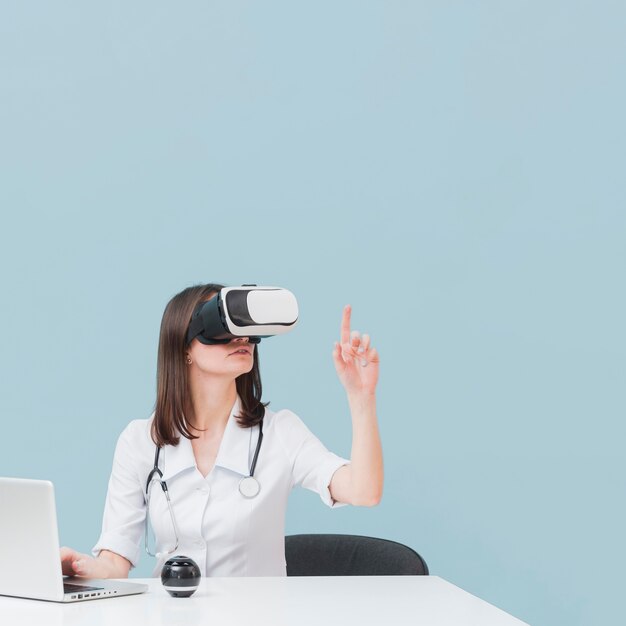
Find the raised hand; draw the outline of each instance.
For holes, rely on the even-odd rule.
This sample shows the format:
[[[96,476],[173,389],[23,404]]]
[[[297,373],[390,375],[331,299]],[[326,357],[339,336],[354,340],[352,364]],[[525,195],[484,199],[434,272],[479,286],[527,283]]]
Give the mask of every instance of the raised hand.
[[[351,306],[347,304],[344,308],[341,326],[341,342],[336,342],[333,351],[333,358],[336,370],[341,383],[349,394],[374,394],[379,374],[379,356],[376,349],[370,346],[370,336],[364,333],[362,338],[358,330],[350,331]]]

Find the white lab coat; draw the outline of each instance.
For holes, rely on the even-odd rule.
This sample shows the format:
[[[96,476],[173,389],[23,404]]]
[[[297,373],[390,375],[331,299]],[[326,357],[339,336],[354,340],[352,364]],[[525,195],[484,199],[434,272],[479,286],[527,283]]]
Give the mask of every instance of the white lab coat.
[[[288,496],[292,488],[299,485],[318,493],[324,503],[333,508],[344,505],[332,500],[328,487],[335,471],[350,461],[328,451],[294,412],[286,409],[274,412],[266,408],[263,426],[263,439],[254,474],[261,486],[258,496],[249,499],[242,496],[238,488],[241,477],[248,476],[260,428],[241,428],[234,417],[241,407],[238,395],[229,417],[213,469],[205,478],[197,468],[190,440],[181,436],[179,446],[166,445],[161,449],[159,466],[167,483],[179,534],[179,545],[176,554],[191,557],[199,566],[204,576],[285,576],[284,527]],[[149,435],[154,413],[148,419],[131,421],[119,437],[115,451],[103,517],[102,532],[91,553],[96,557],[103,548],[126,557],[135,568],[144,549],[143,534],[146,511],[145,489],[147,478],[154,465],[155,445]],[[174,530],[164,494],[157,481],[151,489],[150,520],[157,545],[150,545],[152,552],[164,552],[175,547]],[[152,576],[158,576],[165,560],[175,554],[164,554],[156,562]]]

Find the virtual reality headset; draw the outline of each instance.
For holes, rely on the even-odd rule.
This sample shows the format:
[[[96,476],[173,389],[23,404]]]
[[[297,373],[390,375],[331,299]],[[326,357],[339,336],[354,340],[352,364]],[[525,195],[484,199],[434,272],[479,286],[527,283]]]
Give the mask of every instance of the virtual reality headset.
[[[194,338],[207,345],[226,344],[238,337],[249,337],[250,343],[259,343],[261,339],[289,332],[295,326],[298,319],[298,305],[295,297],[289,290],[277,287],[247,285],[222,288],[217,295],[197,306],[192,315],[187,334],[187,346]]]

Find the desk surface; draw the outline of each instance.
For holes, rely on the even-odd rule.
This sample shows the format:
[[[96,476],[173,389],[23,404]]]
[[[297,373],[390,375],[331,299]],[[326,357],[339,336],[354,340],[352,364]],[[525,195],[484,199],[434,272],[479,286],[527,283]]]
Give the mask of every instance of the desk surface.
[[[432,626],[528,626],[521,621],[437,576],[370,576],[366,577],[312,577],[204,578],[195,594],[189,598],[172,598],[163,588],[159,578],[130,579],[149,584],[149,591],[144,594],[65,604],[0,596],[0,621],[4,624],[60,626],[86,624],[90,626],[120,626],[146,624],[153,626],[201,625],[258,626],[318,626],[322,625],[399,626],[406,624]]]

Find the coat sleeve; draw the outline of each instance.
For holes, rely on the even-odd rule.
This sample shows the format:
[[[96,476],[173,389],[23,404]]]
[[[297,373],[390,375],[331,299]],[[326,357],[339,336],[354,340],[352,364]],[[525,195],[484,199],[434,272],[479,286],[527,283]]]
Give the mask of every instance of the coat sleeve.
[[[338,508],[347,504],[333,500],[329,488],[332,477],[336,470],[351,462],[328,450],[295,413],[289,410],[282,410],[275,414],[276,423],[275,427],[282,442],[291,465],[292,481],[292,487],[301,486],[317,493],[325,504],[332,508]]]
[[[126,558],[134,568],[139,562],[141,540],[145,521],[146,509],[143,487],[139,477],[135,461],[136,456],[133,452],[133,442],[136,438],[136,430],[141,425],[132,421],[119,436],[115,450],[104,510],[101,535],[92,550],[93,557],[97,557],[102,549],[110,550]]]

